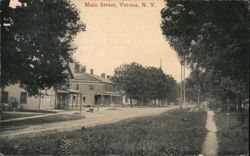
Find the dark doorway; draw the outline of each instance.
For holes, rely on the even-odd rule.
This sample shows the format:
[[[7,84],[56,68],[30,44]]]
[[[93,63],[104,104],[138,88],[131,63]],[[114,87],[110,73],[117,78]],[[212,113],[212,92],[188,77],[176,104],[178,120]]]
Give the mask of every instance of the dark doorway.
[[[101,103],[101,95],[95,95],[95,105],[100,105]]]

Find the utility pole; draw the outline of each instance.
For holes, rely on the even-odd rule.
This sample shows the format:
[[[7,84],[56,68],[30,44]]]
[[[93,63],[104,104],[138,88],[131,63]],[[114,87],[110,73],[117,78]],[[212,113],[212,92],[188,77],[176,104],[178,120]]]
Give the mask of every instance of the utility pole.
[[[81,92],[80,94],[80,115],[82,112],[82,104],[83,98]]]
[[[180,96],[181,94],[180,98],[181,96],[180,105],[180,109],[182,109],[183,95],[183,85],[182,74],[183,68],[182,63],[182,59],[181,62],[181,87],[180,94],[181,92]]]
[[[160,69],[162,69],[162,58],[160,58]]]
[[[200,85],[201,87],[200,82],[200,71],[198,68],[196,72],[197,84],[197,108],[200,108],[200,87],[201,89]]]

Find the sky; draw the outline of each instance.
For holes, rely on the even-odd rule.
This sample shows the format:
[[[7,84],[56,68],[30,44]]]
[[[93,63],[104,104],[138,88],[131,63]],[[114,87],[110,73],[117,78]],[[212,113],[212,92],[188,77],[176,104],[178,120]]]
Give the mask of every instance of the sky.
[[[178,81],[180,81],[180,64],[176,53],[169,45],[164,37],[160,28],[161,20],[160,11],[165,5],[163,0],[138,0],[140,1],[132,0],[128,1],[116,0],[73,0],[80,12],[81,19],[86,25],[86,31],[79,33],[75,39],[74,43],[78,48],[74,55],[76,60],[86,66],[88,73],[90,69],[94,69],[94,73],[98,75],[105,73],[108,75],[112,75],[115,68],[125,63],[136,62],[145,66],[150,66],[159,67],[162,58],[162,68],[165,73],[173,76]],[[142,8],[124,7],[119,7],[119,2],[134,3],[141,5],[142,2],[155,2],[155,7]],[[97,7],[86,7],[85,2],[94,2],[98,4],[102,2],[113,3],[117,4],[117,8],[104,8],[99,6]],[[186,73],[190,73],[188,69]]]
[[[173,76],[178,81],[180,81],[181,69],[179,61],[176,53],[169,45],[164,37],[160,28],[161,20],[160,11],[165,5],[164,0],[72,0],[73,4],[75,4],[80,13],[81,20],[86,24],[86,31],[78,33],[73,43],[78,47],[74,54],[74,58],[81,64],[86,66],[87,72],[94,68],[94,74],[99,75],[102,73],[106,73],[106,75],[113,75],[114,69],[125,63],[126,64],[136,62],[144,66],[149,66],[160,67],[162,61],[162,68],[165,73]],[[101,7],[99,3],[114,3],[117,7],[114,8],[110,7]],[[120,3],[136,4],[140,7],[120,7]],[[98,4],[98,7],[85,7],[86,2]],[[14,7],[21,4],[16,0],[11,0],[11,6]],[[141,7],[142,2],[147,4],[148,7]],[[186,68],[186,75],[188,75],[190,71]],[[149,7],[151,3],[155,3],[153,7]]]

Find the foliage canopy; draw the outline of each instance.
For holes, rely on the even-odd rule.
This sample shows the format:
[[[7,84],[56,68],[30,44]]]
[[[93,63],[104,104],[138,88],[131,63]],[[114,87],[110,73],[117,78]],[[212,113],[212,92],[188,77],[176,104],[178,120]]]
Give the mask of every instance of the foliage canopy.
[[[124,64],[116,68],[113,76],[112,79],[115,83],[117,83],[120,89],[125,91],[125,94],[130,98],[136,99],[139,103],[146,104],[150,103],[153,99],[153,101],[157,99],[162,101],[167,100],[167,102],[176,102],[177,96],[178,85],[174,78],[169,75],[164,74],[161,68],[151,67],[144,67],[141,65],[134,62],[130,64]]]
[[[10,0],[3,0],[1,3],[1,50],[2,54],[1,59],[1,87],[3,88],[9,85],[18,83],[23,88],[27,90],[31,95],[35,95],[39,94],[39,90],[42,90],[60,86],[66,83],[68,79],[67,64],[72,61],[72,56],[73,52],[76,47],[72,44],[72,40],[79,31],[85,31],[85,25],[80,20],[80,16],[76,7],[68,0],[19,0],[20,5],[14,8],[9,5]]]
[[[161,29],[163,34],[166,38],[171,46],[175,49],[180,59],[185,58],[189,66],[194,70],[199,70],[206,75],[200,80],[205,83],[206,93],[214,93],[221,96],[220,97],[224,99],[228,98],[232,101],[238,101],[238,103],[249,97],[249,76],[249,32],[249,1],[180,1],[166,0],[166,7],[162,9],[161,13],[162,21]],[[219,90],[220,94],[217,94]]]

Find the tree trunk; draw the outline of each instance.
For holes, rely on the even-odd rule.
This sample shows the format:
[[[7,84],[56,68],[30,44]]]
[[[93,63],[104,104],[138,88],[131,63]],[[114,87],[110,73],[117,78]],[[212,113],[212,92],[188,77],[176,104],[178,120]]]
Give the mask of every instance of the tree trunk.
[[[39,95],[39,110],[41,110],[41,95]]]
[[[228,113],[229,110],[228,103],[229,101],[227,97],[226,100],[226,110]]]
[[[238,111],[238,100],[237,95],[234,100],[234,108],[237,113]]]
[[[2,109],[0,110],[4,111],[4,104],[2,102],[2,94],[4,90],[4,87],[1,86],[0,101],[0,104],[2,104]]]
[[[199,109],[200,105],[200,88],[198,86],[197,93],[197,106]]]

